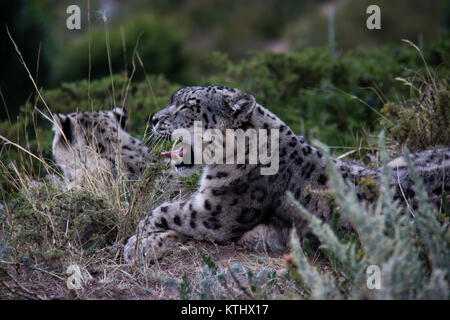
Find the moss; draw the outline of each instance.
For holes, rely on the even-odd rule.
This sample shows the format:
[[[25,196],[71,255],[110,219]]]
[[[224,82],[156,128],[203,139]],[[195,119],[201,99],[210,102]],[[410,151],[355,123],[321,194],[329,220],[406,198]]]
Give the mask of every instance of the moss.
[[[361,188],[361,191],[364,192],[366,199],[370,199],[372,201],[376,201],[378,198],[380,194],[379,184],[377,180],[375,179],[370,175],[366,177],[361,178],[358,184]]]

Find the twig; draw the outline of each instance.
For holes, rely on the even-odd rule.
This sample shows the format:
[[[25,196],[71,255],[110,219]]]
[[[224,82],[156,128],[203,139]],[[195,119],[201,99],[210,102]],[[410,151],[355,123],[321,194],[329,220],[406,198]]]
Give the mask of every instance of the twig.
[[[40,300],[44,300],[44,298],[37,294],[29,290],[21,284],[10,274],[5,270],[0,270],[13,281],[22,291],[28,295],[30,296],[28,297],[24,295],[25,294],[19,292],[13,288],[10,287],[7,283],[2,280],[1,282],[6,288],[12,292],[27,298],[28,299],[32,298],[35,299]]]
[[[349,151],[338,157],[337,156],[337,160],[338,158],[339,160],[344,158],[356,152],[357,150],[355,149],[350,151]]]
[[[253,294],[249,291],[248,287],[244,286],[234,273],[230,268],[229,266],[228,269],[228,270],[232,277],[232,278],[238,286],[241,291],[245,293],[249,298],[254,298]]]
[[[398,167],[397,165],[397,169],[396,171],[397,175],[397,179],[400,190],[405,201],[408,209],[410,212],[413,218],[415,218],[414,212],[411,209],[408,201],[407,200],[402,188],[398,172]]]
[[[30,299],[30,297],[18,291],[11,287],[5,282],[2,280],[0,280],[0,284],[1,284],[14,295],[17,295],[22,297],[26,299]]]
[[[64,278],[53,273],[37,267],[33,267],[33,269],[38,271],[43,272],[60,280],[65,282],[67,280],[65,279]]]

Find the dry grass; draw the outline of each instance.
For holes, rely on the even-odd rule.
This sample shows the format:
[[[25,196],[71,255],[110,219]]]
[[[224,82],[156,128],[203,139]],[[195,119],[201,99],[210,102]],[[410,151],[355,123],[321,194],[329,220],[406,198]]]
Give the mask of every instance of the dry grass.
[[[176,299],[185,298],[231,299],[301,297],[301,290],[290,277],[286,269],[282,254],[256,254],[234,244],[220,245],[210,242],[189,242],[178,248],[170,255],[152,265],[127,265],[123,263],[122,251],[127,239],[135,233],[137,223],[164,201],[188,196],[195,189],[197,176],[186,178],[173,176],[166,163],[150,164],[139,182],[131,183],[121,172],[120,164],[116,169],[120,173],[114,177],[100,165],[94,154],[88,169],[83,156],[77,157],[79,153],[73,150],[74,159],[80,169],[77,181],[81,182],[69,189],[52,162],[20,146],[24,151],[18,164],[2,164],[2,175],[7,179],[12,191],[0,218],[0,296],[5,299]],[[38,159],[40,164],[46,168],[47,176],[43,178],[33,175],[28,170],[30,159]],[[73,274],[75,267],[80,269],[83,281],[78,289],[69,289],[67,282]],[[222,274],[222,278],[208,271],[205,255],[217,266],[217,274]],[[205,292],[205,283],[214,286]],[[187,285],[185,275],[189,275],[187,289],[181,289]],[[155,149],[159,148],[158,144],[152,144]],[[232,268],[240,265],[236,272]]]
[[[81,227],[71,229],[66,230],[71,237],[71,241],[66,241],[60,230],[48,231],[42,234],[47,237],[53,235],[46,244],[39,240],[39,245],[32,240],[27,242],[27,237],[21,237],[20,232],[12,232],[9,239],[14,245],[7,260],[0,261],[0,296],[4,299],[167,299],[196,298],[200,297],[202,282],[215,276],[209,272],[203,257],[208,255],[217,267],[217,273],[225,272],[231,275],[223,282],[214,283],[216,287],[208,298],[213,299],[274,298],[299,297],[301,291],[289,277],[282,254],[253,253],[232,243],[224,246],[209,242],[198,242],[190,241],[174,250],[172,254],[152,265],[124,265],[121,255],[125,238],[117,237],[105,245],[93,248],[89,247],[71,231],[83,232]],[[79,266],[84,279],[80,288],[70,290],[66,284],[72,274],[69,269],[74,265]],[[185,274],[189,274],[189,295],[184,297],[180,289]],[[250,273],[256,276],[262,272],[262,278],[258,283],[258,290],[254,290]],[[32,220],[32,215],[42,215],[42,212],[35,211],[25,218]],[[7,208],[11,216],[16,215],[15,208]],[[241,266],[242,271],[231,271],[236,265]],[[51,211],[46,218],[52,221]],[[269,272],[273,273],[271,278],[265,276]],[[66,243],[66,247],[62,248],[62,243]]]
[[[300,297],[301,291],[287,273],[282,254],[256,254],[234,244],[220,245],[210,242],[198,242],[190,241],[178,248],[170,255],[152,265],[128,265],[123,262],[123,246],[128,238],[135,233],[137,223],[164,201],[188,196],[195,188],[197,176],[186,178],[171,175],[167,164],[161,163],[150,165],[137,183],[130,183],[122,173],[114,177],[94,160],[88,169],[84,159],[73,152],[79,171],[79,180],[83,182],[67,189],[62,176],[56,173],[54,163],[23,148],[20,164],[2,164],[2,175],[7,179],[12,191],[1,216],[0,249],[0,296],[4,299],[169,299],[192,298],[224,299]],[[32,175],[27,169],[31,157],[48,169],[49,174],[43,178]],[[83,281],[78,289],[69,289],[67,282],[73,274],[74,267],[80,269]],[[222,281],[209,271],[204,256],[210,257],[217,268],[217,274],[223,273]],[[209,282],[215,286],[209,293],[202,292],[204,284]],[[188,291],[182,289],[185,275],[189,275]],[[259,276],[258,284],[252,279]],[[241,266],[233,272],[236,265]]]
[[[386,129],[389,138],[391,138],[390,147],[397,154],[401,153],[403,146],[407,145],[412,152],[440,147],[447,147],[450,143],[450,120],[449,116],[450,110],[450,92],[448,84],[448,73],[440,76],[437,71],[430,68],[426,62],[420,49],[414,44],[407,40],[402,40],[417,51],[423,62],[425,71],[416,72],[413,76],[406,79],[398,77],[395,79],[410,89],[410,98],[399,101],[391,102],[386,102],[381,110],[383,115],[381,123]]]

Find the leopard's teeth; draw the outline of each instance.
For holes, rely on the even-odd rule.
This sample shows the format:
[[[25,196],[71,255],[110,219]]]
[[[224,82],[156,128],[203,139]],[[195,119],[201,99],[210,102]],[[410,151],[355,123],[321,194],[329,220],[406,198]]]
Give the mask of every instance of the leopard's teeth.
[[[164,152],[161,152],[161,156],[162,155],[171,159],[178,163],[181,163],[183,159],[183,149],[182,147],[177,150]]]

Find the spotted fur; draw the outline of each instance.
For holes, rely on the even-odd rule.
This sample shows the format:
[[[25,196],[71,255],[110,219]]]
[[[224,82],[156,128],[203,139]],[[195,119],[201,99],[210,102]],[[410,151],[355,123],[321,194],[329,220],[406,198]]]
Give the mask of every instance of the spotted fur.
[[[328,178],[323,154],[296,134],[275,115],[255,101],[253,96],[235,89],[215,86],[204,87],[187,87],[178,91],[172,96],[170,105],[156,114],[153,119],[154,133],[162,137],[170,137],[174,130],[180,128],[190,129],[195,121],[203,120],[203,129],[212,128],[224,129],[251,128],[279,129],[280,135],[279,172],[274,175],[260,175],[261,165],[237,164],[226,164],[208,165],[203,168],[200,185],[196,193],[186,199],[165,203],[158,207],[145,219],[140,222],[137,233],[130,238],[124,249],[124,256],[127,263],[141,258],[152,261],[170,252],[175,244],[190,238],[198,240],[212,239],[218,242],[237,240],[253,249],[269,249],[284,250],[291,229],[294,225],[301,237],[311,236],[309,229],[285,196],[288,190],[297,200],[311,212],[328,222],[332,219],[333,208],[318,191],[326,190]],[[449,191],[450,181],[450,148],[444,148],[411,155],[426,184],[427,189],[431,196],[438,199],[443,190]],[[335,159],[335,164],[345,180],[354,183],[359,199],[373,200],[373,196],[367,193],[360,184],[362,178],[370,177],[376,181],[380,178],[380,171]],[[396,187],[396,198],[403,203],[407,202],[412,206],[416,206],[413,184],[403,159],[398,157],[389,164],[395,169],[391,184]],[[349,225],[342,221],[343,227],[348,229]]]
[[[103,175],[106,179],[113,178],[120,174],[126,179],[137,180],[145,169],[147,163],[157,161],[152,158],[150,150],[140,141],[132,136],[124,130],[127,117],[126,109],[116,108],[110,111],[86,111],[67,114],[54,114],[55,123],[53,127],[54,135],[52,152],[55,162],[62,170],[65,177],[70,185],[81,184],[86,177],[95,178],[99,174]]]

